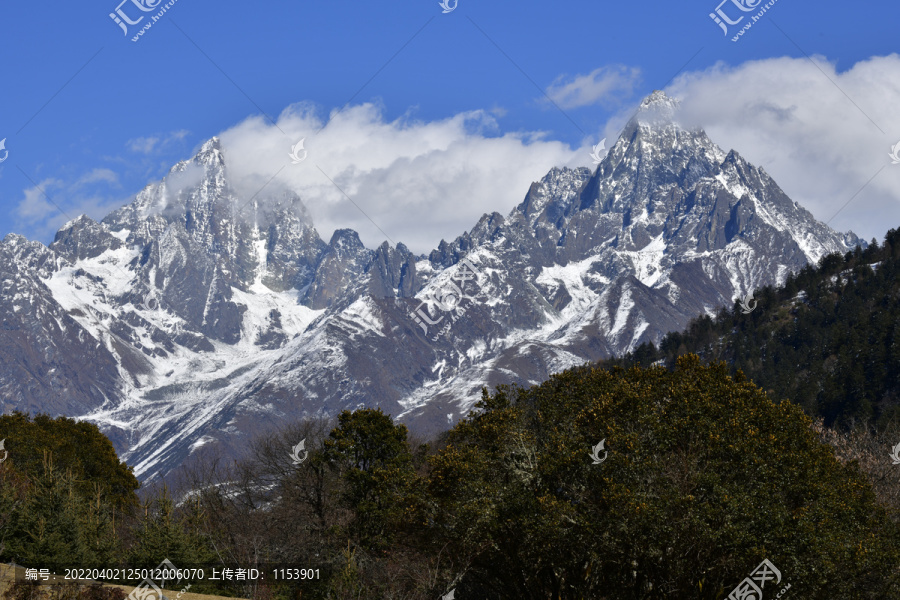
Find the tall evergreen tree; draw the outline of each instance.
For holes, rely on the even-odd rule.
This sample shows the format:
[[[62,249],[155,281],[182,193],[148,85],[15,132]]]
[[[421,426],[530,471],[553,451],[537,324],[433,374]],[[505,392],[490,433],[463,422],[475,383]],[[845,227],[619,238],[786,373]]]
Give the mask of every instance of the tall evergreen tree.
[[[62,472],[55,467],[48,454],[45,458],[41,475],[34,479],[24,506],[17,520],[14,539],[10,541],[9,555],[26,566],[45,567],[58,571],[67,567],[89,567],[91,557],[86,541],[84,526],[88,509],[84,500],[76,491],[76,480],[70,471]]]
[[[166,558],[179,568],[186,568],[196,565],[203,565],[214,560],[215,556],[202,529],[201,516],[193,512],[195,505],[187,501],[184,510],[179,510],[170,495],[168,488],[163,486],[154,497],[147,500],[142,506],[142,513],[135,532],[135,542],[128,555],[128,564],[136,568],[154,568]]]
[[[325,443],[325,457],[338,468],[345,483],[344,502],[353,510],[355,517],[351,525],[351,533],[367,548],[380,548],[391,542],[390,532],[395,529],[408,511],[415,486],[416,477],[410,449],[407,442],[407,428],[403,425],[397,425],[379,409],[362,409],[353,412],[343,411],[338,419],[339,426],[332,431]]]

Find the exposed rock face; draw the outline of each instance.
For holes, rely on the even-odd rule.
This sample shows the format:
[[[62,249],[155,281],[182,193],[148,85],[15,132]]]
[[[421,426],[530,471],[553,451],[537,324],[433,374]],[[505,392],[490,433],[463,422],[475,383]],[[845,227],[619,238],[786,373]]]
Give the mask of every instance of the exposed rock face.
[[[0,411],[5,413],[16,409],[31,413],[38,412],[71,415],[86,414],[107,402],[109,395],[119,388],[120,363],[109,347],[121,345],[119,338],[110,332],[104,343],[86,331],[78,320],[91,318],[85,310],[74,307],[66,309],[54,298],[54,292],[78,296],[84,289],[54,290],[47,286],[48,278],[59,272],[75,272],[76,268],[68,261],[41,244],[16,235],[8,235],[0,244],[0,373]],[[121,361],[139,368],[140,353],[130,349],[121,355]],[[97,285],[95,276],[81,272],[86,284]]]
[[[89,258],[95,258],[108,250],[117,250],[123,247],[122,241],[112,235],[103,227],[85,215],[82,215],[69,223],[57,232],[54,241],[49,248],[70,261],[75,262]]]
[[[326,245],[315,230],[299,197],[287,191],[246,200],[229,183],[225,154],[216,138],[99,224],[83,216],[62,228],[49,248],[13,235],[0,242],[0,315],[4,340],[0,354],[1,407],[85,417],[101,424],[143,480],[173,469],[204,444],[218,443],[227,452],[237,452],[249,435],[291,419],[377,405],[425,433],[445,428],[467,412],[486,384],[539,382],[560,369],[625,351],[684,327],[688,321],[760,286],[783,281],[788,273],[832,251],[844,251],[860,243],[854,235],[836,233],[788,198],[766,172],[715,146],[702,130],[685,130],[674,121],[677,103],[659,91],[648,97],[596,170],[553,168],[509,215],[485,214],[470,231],[418,258],[402,244],[366,249],[353,230],[338,230]]]

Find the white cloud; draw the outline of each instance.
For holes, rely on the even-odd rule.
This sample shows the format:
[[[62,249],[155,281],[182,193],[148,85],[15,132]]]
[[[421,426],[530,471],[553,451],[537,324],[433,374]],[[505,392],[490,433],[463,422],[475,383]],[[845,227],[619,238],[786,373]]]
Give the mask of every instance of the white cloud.
[[[564,109],[588,106],[600,103],[610,105],[632,96],[641,78],[641,72],[639,68],[615,65],[601,67],[586,75],[579,75],[574,77],[560,76],[548,87],[547,94],[557,105]]]
[[[117,174],[112,170],[104,168],[96,168],[80,178],[76,185],[83,185],[103,181],[115,185],[119,185],[119,179]]]
[[[189,133],[186,129],[171,132],[167,135],[158,135],[135,138],[126,142],[126,145],[132,152],[149,155],[156,151],[161,150],[170,143],[183,140]]]
[[[55,232],[66,223],[81,214],[85,214],[98,221],[111,211],[122,205],[121,199],[108,197],[104,194],[97,193],[96,187],[89,186],[100,182],[118,185],[118,179],[113,171],[106,169],[95,169],[72,182],[68,182],[55,178],[48,178],[23,191],[23,197],[14,210],[18,230],[26,229],[41,240],[52,240]]]
[[[16,215],[30,224],[36,223],[47,220],[60,210],[47,198],[52,198],[51,191],[56,187],[60,185],[60,181],[55,179],[49,178],[40,182],[35,186],[24,190],[24,197],[16,207]]]
[[[127,147],[133,152],[145,154],[150,154],[156,146],[160,140],[158,137],[150,136],[152,137],[141,137],[130,140],[127,143]]]
[[[388,237],[395,242],[403,242],[415,252],[429,252],[443,239],[451,240],[471,228],[483,214],[498,211],[504,216],[525,197],[531,183],[541,178],[554,166],[585,166],[590,164],[589,146],[576,150],[561,142],[545,140],[540,132],[498,134],[496,120],[486,111],[465,112],[444,120],[425,123],[406,116],[387,123],[381,110],[370,103],[347,108],[318,133],[323,124],[308,105],[291,106],[278,117],[278,129],[261,118],[251,118],[220,134],[230,175],[242,197],[249,199],[277,172],[277,179],[268,185],[267,192],[280,184],[296,191],[310,210],[317,229],[326,242],[336,228],[354,228],[368,247],[375,247]],[[291,165],[290,148],[303,137],[308,155],[303,163]]]
[[[900,56],[896,54],[864,60],[839,73],[824,57],[813,57],[815,64],[804,58],[778,58],[748,62],[734,68],[719,64],[705,71],[684,74],[666,91],[682,99],[681,119],[687,124],[701,124],[714,142],[727,150],[734,149],[754,164],[763,165],[787,194],[824,222],[838,213],[829,226],[842,231],[849,229],[867,239],[882,238],[887,229],[900,227],[900,165],[892,165],[887,153],[900,138],[900,113],[896,108],[900,99]],[[860,192],[862,187],[884,166],[883,170]],[[858,193],[845,209],[837,211]]]

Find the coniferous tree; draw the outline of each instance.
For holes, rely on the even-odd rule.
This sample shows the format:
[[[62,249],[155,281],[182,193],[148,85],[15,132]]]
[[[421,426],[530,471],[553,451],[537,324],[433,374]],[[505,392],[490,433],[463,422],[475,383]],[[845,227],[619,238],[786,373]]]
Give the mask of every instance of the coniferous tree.
[[[27,499],[29,484],[27,480],[16,472],[8,462],[0,463],[0,561],[10,561],[12,556],[9,549],[10,542],[14,543],[15,537],[20,529],[18,524]]]
[[[76,481],[71,471],[63,472],[55,468],[49,453],[45,457],[42,474],[34,479],[25,503],[17,521],[15,535],[10,544],[9,554],[25,565],[58,570],[68,567],[86,567],[91,557],[88,551],[84,529],[87,507],[83,498],[76,493]]]
[[[403,425],[397,425],[379,409],[362,409],[352,412],[344,410],[338,418],[338,427],[332,431],[325,443],[325,457],[338,467],[346,486],[343,499],[356,515],[351,525],[351,532],[367,548],[380,548],[391,542],[390,533],[403,518],[410,504],[416,478],[411,453],[407,441],[407,428]]]
[[[144,502],[135,533],[135,543],[128,554],[128,565],[138,568],[155,568],[166,558],[179,568],[187,568],[193,565],[203,565],[214,560],[215,556],[201,527],[202,515],[190,512],[195,505],[189,502],[185,503],[189,512],[179,511],[170,495],[167,487],[163,486],[154,497]]]
[[[85,508],[82,518],[82,529],[85,540],[86,552],[86,562],[88,566],[99,568],[107,567],[116,563],[121,554],[121,544],[115,529],[115,523],[117,507],[108,501],[103,492],[103,488],[99,483],[95,483],[95,494],[85,502]]]

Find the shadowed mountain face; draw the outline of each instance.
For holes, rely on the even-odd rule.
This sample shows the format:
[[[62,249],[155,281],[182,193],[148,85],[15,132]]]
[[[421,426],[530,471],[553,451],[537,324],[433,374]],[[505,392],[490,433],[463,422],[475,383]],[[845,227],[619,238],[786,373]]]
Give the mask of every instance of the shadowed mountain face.
[[[216,138],[99,224],[84,216],[63,226],[49,248],[11,234],[0,245],[2,344],[0,351],[0,399],[4,412],[16,408],[82,417],[100,423],[142,480],[170,471],[207,443],[237,454],[248,437],[291,419],[377,405],[425,434],[444,429],[467,413],[485,385],[539,383],[554,371],[626,351],[683,327],[692,319],[763,285],[778,283],[811,260],[861,244],[854,235],[834,232],[788,198],[766,172],[715,146],[702,130],[685,130],[674,122],[676,102],[657,91],[647,99],[594,173],[584,168],[551,170],[509,215],[486,214],[470,231],[424,256],[414,256],[403,244],[366,249],[353,230],[337,230],[327,244],[317,234],[299,197],[289,192],[247,200],[229,184],[226,156]]]

